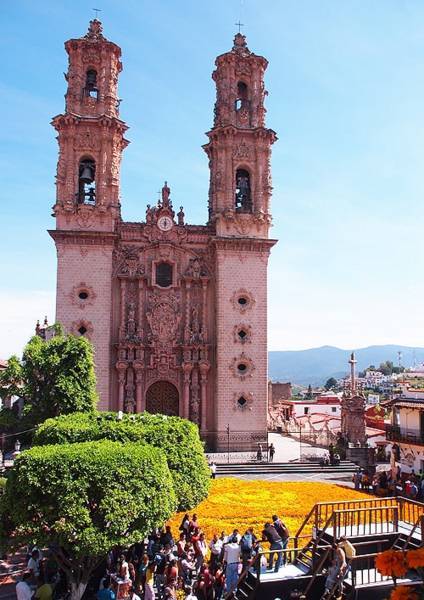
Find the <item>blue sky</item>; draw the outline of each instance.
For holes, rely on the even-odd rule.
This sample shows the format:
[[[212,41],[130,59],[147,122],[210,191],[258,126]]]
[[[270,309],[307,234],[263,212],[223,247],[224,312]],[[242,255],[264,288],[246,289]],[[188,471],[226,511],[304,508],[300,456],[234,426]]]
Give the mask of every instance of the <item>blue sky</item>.
[[[424,246],[424,3],[420,0],[341,0],[259,0],[175,1],[96,0],[107,37],[122,47],[124,70],[120,77],[121,116],[130,126],[127,136],[131,142],[124,155],[122,174],[123,217],[127,220],[142,220],[146,204],[154,202],[164,179],[170,183],[174,205],[184,204],[187,221],[202,224],[207,218],[208,166],[201,146],[212,123],[214,87],[211,77],[215,56],[230,49],[237,19],[241,18],[250,49],[270,60],[266,76],[268,123],[280,136],[273,153],[273,237],[280,239],[270,260],[269,313],[270,349],[296,349],[329,344],[350,348],[383,343],[423,346]],[[49,124],[52,117],[63,111],[67,60],[63,45],[66,39],[83,35],[93,14],[85,1],[17,0],[0,6],[0,43],[2,59],[0,90],[2,122],[0,152],[2,183],[0,187],[1,257],[0,300],[0,358],[21,350],[37,319],[47,314],[53,321],[56,272],[55,246],[45,230],[55,227],[50,210],[55,198],[54,179],[57,155],[55,132]]]

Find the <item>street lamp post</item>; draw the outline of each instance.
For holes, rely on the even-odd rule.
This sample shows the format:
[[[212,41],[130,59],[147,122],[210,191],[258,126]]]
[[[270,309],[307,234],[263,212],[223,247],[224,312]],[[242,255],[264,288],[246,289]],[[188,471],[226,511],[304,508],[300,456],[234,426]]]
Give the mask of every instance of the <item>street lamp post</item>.
[[[228,423],[226,428],[227,434],[227,462],[229,465],[230,459],[230,426]]]

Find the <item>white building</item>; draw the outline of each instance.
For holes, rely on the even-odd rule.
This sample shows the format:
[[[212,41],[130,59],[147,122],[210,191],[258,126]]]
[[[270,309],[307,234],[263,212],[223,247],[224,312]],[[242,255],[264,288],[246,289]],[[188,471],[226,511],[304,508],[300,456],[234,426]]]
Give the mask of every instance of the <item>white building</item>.
[[[419,391],[412,389],[407,390],[404,388],[402,394],[392,402],[392,424],[387,427],[387,438],[399,446],[400,456],[400,462],[402,471],[407,472],[424,470],[424,391]]]

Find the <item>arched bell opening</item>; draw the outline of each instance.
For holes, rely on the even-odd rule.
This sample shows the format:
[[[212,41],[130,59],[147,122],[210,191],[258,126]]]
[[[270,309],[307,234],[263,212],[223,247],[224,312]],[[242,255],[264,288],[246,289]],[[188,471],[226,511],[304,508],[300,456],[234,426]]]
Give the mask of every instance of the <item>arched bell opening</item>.
[[[96,185],[95,181],[96,169],[96,162],[90,157],[84,157],[79,161],[78,176],[78,186],[77,199],[79,204],[95,204],[96,198]]]
[[[245,169],[237,169],[236,173],[235,190],[235,208],[237,212],[250,213],[252,212],[252,206],[251,187],[250,176],[249,172]]]

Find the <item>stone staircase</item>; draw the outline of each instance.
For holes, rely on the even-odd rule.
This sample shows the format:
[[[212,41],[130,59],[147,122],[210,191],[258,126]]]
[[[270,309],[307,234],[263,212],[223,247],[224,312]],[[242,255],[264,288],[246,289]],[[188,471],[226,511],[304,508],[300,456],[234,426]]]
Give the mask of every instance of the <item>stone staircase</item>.
[[[216,477],[231,477],[255,475],[275,475],[282,474],[289,475],[310,474],[308,475],[319,474],[334,474],[341,475],[345,474],[347,477],[355,471],[357,467],[353,462],[345,460],[338,465],[323,466],[315,462],[296,462],[278,463],[256,462],[241,463],[217,464]]]

